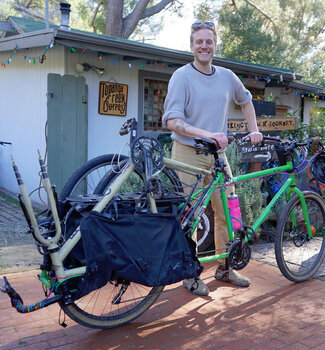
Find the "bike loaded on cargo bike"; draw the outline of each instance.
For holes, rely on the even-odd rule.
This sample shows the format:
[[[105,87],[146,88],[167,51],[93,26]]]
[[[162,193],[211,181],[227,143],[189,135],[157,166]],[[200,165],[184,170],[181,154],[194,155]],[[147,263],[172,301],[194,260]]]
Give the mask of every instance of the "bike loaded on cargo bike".
[[[324,167],[325,152],[320,138],[313,138],[301,143],[266,137],[263,142],[273,142],[279,161],[278,166],[230,178],[226,173],[223,159],[218,157],[218,146],[209,139],[195,139],[196,152],[213,156],[215,162],[210,170],[203,169],[164,157],[163,148],[157,140],[147,137],[137,137],[137,123],[135,119],[128,119],[121,129],[120,134],[130,133],[130,157],[107,154],[88,161],[71,176],[58,196],[50,182],[43,159],[39,158],[43,186],[48,196],[48,210],[39,217],[35,216],[30,199],[17,166],[13,160],[13,167],[21,193],[19,199],[30,229],[43,260],[39,276],[45,295],[44,300],[27,306],[5,277],[0,282],[0,290],[9,295],[13,307],[20,313],[30,313],[57,302],[65,313],[75,321],[88,327],[105,329],[120,326],[133,320],[149,309],[163,291],[164,286],[190,278],[198,278],[204,267],[200,263],[225,259],[226,267],[216,269],[216,276],[221,273],[226,276],[230,268],[238,271],[248,265],[251,255],[251,243],[255,237],[255,233],[271,212],[280,198],[284,198],[287,202],[281,214],[276,231],[274,247],[278,266],[285,277],[294,282],[302,282],[312,277],[324,259],[325,251],[324,229],[325,219],[325,204],[318,193],[311,191],[301,191],[296,185],[294,176],[297,168],[293,161],[293,155],[296,149],[308,149],[310,145],[316,145],[319,152],[309,160],[309,172],[312,182],[321,188],[325,188]],[[273,175],[278,173],[286,173],[288,177],[254,223],[249,227],[242,222],[237,197],[227,198],[225,192],[227,187],[246,181]],[[202,219],[212,196],[215,192],[220,192],[227,226],[228,241],[222,252],[213,251],[198,258],[196,246],[191,237],[202,225]],[[196,180],[187,196],[183,193],[183,185],[175,172],[184,171],[195,176]],[[211,181],[203,187],[197,186],[205,176],[211,176]]]

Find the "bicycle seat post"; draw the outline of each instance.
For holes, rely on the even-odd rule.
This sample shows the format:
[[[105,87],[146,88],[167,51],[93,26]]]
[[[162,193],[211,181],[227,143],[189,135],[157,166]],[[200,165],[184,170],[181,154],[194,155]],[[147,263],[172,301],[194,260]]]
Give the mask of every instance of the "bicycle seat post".
[[[130,144],[131,146],[137,137],[138,129],[138,123],[134,117],[131,122],[130,129],[131,127],[130,140]]]

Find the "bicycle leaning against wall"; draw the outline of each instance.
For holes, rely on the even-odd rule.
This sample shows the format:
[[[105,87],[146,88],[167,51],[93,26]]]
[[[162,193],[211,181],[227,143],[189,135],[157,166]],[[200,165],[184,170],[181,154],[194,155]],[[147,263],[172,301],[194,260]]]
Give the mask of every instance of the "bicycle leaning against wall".
[[[46,298],[38,303],[26,306],[4,276],[0,289],[9,295],[13,306],[21,313],[28,313],[58,302],[66,314],[79,323],[89,327],[105,329],[120,326],[133,320],[151,307],[163,290],[166,276],[161,277],[159,272],[152,278],[152,266],[157,267],[158,256],[162,256],[163,271],[168,264],[163,256],[173,261],[173,252],[160,249],[153,251],[141,234],[146,230],[148,242],[152,235],[159,239],[161,244],[165,244],[167,227],[172,221],[172,226],[179,228],[174,236],[186,237],[194,233],[213,193],[220,190],[227,226],[229,241],[223,253],[216,252],[199,259],[201,263],[225,258],[228,265],[222,273],[228,274],[228,267],[239,270],[247,266],[251,254],[249,241],[254,239],[255,232],[270,213],[281,197],[285,196],[288,202],[279,220],[276,235],[275,249],[278,265],[285,277],[295,282],[303,282],[316,272],[324,258],[325,252],[324,230],[325,220],[325,204],[319,195],[313,192],[302,192],[296,187],[292,157],[295,148],[317,143],[323,153],[323,144],[316,138],[300,143],[270,139],[275,145],[280,163],[278,167],[230,178],[225,173],[223,160],[219,159],[216,145],[209,140],[202,139],[196,140],[197,152],[214,154],[215,161],[213,169],[205,170],[163,157],[162,147],[156,140],[145,137],[136,138],[136,120],[127,120],[121,131],[121,135],[130,132],[131,157],[118,161],[111,156],[90,160],[75,173],[64,187],[58,201],[54,195],[42,158],[40,162],[43,182],[49,200],[49,216],[38,223],[32,210],[29,198],[16,164],[14,168],[21,193],[21,203],[40,252],[44,257],[39,277],[45,291]],[[228,203],[225,192],[227,186],[280,172],[288,172],[288,179],[251,227],[243,225],[239,216],[234,214]],[[188,270],[197,277],[201,270],[193,255],[193,246],[189,249],[192,243],[186,238],[186,244],[174,252],[184,254],[183,259],[167,268],[183,273]],[[195,175],[198,184],[203,176],[212,175],[212,180],[208,185],[197,190],[195,184],[189,197],[185,199],[175,170],[188,172]],[[156,222],[150,223],[155,216],[161,219],[163,227],[156,236]],[[124,244],[125,252],[117,253],[116,244]],[[95,243],[95,249],[89,255],[89,247]],[[137,221],[138,226],[132,226],[129,219]],[[131,192],[135,187],[140,192]],[[181,280],[176,276],[174,282]],[[145,250],[148,255],[141,255]],[[106,249],[98,249],[104,245]],[[105,262],[101,266],[100,259]],[[134,275],[143,273],[140,277]]]

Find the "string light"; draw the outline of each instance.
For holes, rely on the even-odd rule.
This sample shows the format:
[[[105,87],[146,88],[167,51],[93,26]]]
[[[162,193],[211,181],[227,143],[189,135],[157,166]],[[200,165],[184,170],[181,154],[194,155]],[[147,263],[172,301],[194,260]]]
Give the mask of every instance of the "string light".
[[[66,46],[72,51],[70,52],[77,53],[77,48],[69,46],[65,44],[59,43],[53,41],[48,45],[47,45],[43,53],[39,56],[33,57],[29,55],[22,49],[17,46],[14,47],[12,53],[7,59],[0,62],[0,66],[3,68],[7,68],[8,65],[11,64],[15,56],[19,55],[26,61],[30,64],[36,64],[37,60],[41,65],[47,59],[46,55],[47,51],[51,49],[55,44],[58,45]],[[273,77],[279,77],[276,81],[278,85],[280,83],[284,86],[284,79],[282,74],[276,73],[278,74],[272,74],[269,76],[264,77],[260,77],[254,76],[254,80],[253,83],[256,84],[258,80],[265,80],[268,85],[271,81]],[[165,67],[167,63],[154,60],[150,60],[152,61],[147,61],[147,64],[152,64],[156,67],[160,65],[163,67]],[[325,96],[321,96],[314,94],[307,94],[308,98],[313,97],[317,99],[325,100]],[[294,91],[295,96],[301,95],[302,98],[304,98],[305,94]],[[103,54],[98,52],[98,58],[101,62],[103,59]],[[91,49],[80,49],[80,52],[85,53]],[[296,80],[296,76],[293,71],[292,76],[294,82]],[[128,61],[128,67],[132,69],[132,63]],[[115,59],[113,62],[113,66],[117,66],[117,62]],[[144,68],[144,64],[140,62],[140,68]],[[241,80],[244,78],[242,75],[238,75],[239,79]],[[289,93],[293,92],[291,88],[287,88]],[[252,76],[248,74],[247,77],[249,80]],[[325,94],[324,90],[321,94]]]
[[[54,46],[55,42],[53,41],[48,45],[47,45],[44,51],[40,56],[36,57],[29,56],[25,51],[17,46],[14,47],[13,50],[12,54],[10,55],[8,59],[1,62],[1,66],[5,68],[11,63],[14,57],[14,56],[18,56],[18,55],[24,58],[26,61],[28,57],[28,62],[31,63],[35,64],[37,60],[41,65],[46,59],[46,52]]]

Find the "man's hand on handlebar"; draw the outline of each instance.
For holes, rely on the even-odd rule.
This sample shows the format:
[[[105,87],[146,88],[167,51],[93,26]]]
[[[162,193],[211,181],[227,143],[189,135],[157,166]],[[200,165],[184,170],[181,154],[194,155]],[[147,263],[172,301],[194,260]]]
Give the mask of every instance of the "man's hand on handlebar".
[[[262,133],[258,131],[255,131],[250,133],[244,138],[250,140],[251,143],[253,144],[257,144],[263,141],[263,135]]]
[[[221,149],[225,149],[228,145],[228,139],[225,133],[219,132],[215,133],[211,133],[211,136],[209,138],[213,140],[220,148]]]

